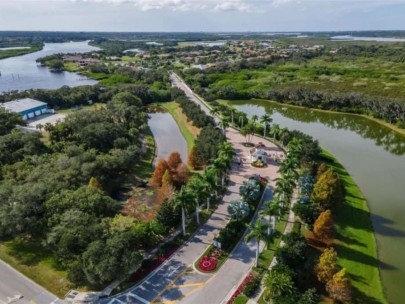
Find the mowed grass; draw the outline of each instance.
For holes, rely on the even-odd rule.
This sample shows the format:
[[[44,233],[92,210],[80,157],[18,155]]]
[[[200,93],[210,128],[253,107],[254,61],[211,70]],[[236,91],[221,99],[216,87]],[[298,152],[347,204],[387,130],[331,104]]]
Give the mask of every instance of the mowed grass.
[[[177,102],[173,101],[173,102],[162,103],[161,105],[170,113],[175,120],[180,129],[182,134],[186,140],[189,152],[194,145],[195,141],[200,132],[200,129],[192,125],[192,123],[182,111],[181,107]]]
[[[338,173],[343,181],[346,191],[345,202],[334,215],[336,226],[336,238],[334,245],[337,250],[339,259],[338,263],[342,267],[346,268],[350,275],[354,291],[355,303],[365,303],[369,304],[378,303],[387,303],[384,293],[379,271],[379,265],[377,253],[377,245],[366,199],[365,199],[360,190],[343,166],[327,151],[323,151],[322,154],[326,163]]]
[[[25,241],[18,238],[10,241],[4,242],[0,244],[0,259],[7,263],[17,270],[55,295],[61,298],[70,290],[71,284],[66,276],[66,271],[58,270],[57,263],[52,253],[48,251],[38,242],[34,240],[30,241]]]

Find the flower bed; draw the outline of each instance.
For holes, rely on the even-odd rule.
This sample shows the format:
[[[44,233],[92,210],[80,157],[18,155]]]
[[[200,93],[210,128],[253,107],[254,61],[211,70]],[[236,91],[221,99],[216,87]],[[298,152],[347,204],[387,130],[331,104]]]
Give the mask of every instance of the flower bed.
[[[243,281],[236,290],[233,294],[231,298],[228,300],[227,304],[233,304],[234,300],[242,293],[245,287],[248,283],[254,279],[254,276],[250,274],[248,275],[247,275]]]
[[[199,269],[203,271],[209,272],[215,270],[216,267],[218,262],[218,259],[215,258],[210,256],[204,256],[198,264]]]
[[[166,251],[162,256],[155,257],[154,259],[144,261],[141,267],[135,272],[131,275],[131,280],[135,282],[137,282],[143,279],[167,260],[178,248],[178,246],[174,246]]]
[[[267,167],[267,164],[260,160],[256,160],[254,161],[250,164],[254,167],[259,168],[263,168]]]

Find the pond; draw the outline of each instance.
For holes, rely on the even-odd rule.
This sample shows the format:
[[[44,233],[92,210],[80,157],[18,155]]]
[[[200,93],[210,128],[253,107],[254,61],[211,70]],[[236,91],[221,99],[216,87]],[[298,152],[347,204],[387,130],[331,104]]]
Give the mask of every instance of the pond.
[[[149,113],[150,118],[148,124],[153,134],[154,138],[156,142],[157,150],[157,158],[162,158],[167,160],[168,156],[173,152],[179,152],[183,161],[183,163],[187,163],[188,155],[187,145],[186,141],[181,132],[176,122],[170,113]]]
[[[373,121],[363,117],[337,113],[321,112],[303,108],[289,107],[265,101],[250,100],[230,102],[235,108],[246,113],[250,116],[268,114],[272,115],[273,121],[283,127],[299,130],[312,136],[318,140],[321,146],[332,153],[347,169],[367,199],[370,208],[371,216],[379,249],[380,268],[384,286],[389,300],[393,303],[401,303],[405,297],[405,291],[403,284],[405,277],[405,223],[404,219],[405,209],[405,137]]]
[[[99,48],[90,46],[86,40],[81,42],[55,43],[46,43],[41,51],[0,60],[0,92],[7,92],[13,90],[42,89],[54,89],[59,88],[65,85],[69,86],[92,85],[97,82],[75,73],[65,72],[52,73],[47,67],[40,66],[36,63],[36,59],[53,54],[62,53],[81,53],[99,50]]]

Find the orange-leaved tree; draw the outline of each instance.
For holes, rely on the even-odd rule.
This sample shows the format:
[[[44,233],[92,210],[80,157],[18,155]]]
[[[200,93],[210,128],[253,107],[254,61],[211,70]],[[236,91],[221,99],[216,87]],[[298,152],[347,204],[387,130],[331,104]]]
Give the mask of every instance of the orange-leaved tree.
[[[163,176],[165,173],[169,168],[168,164],[167,163],[164,159],[159,159],[157,164],[156,165],[153,175],[150,182],[152,186],[157,187],[161,187],[162,183],[162,180]]]
[[[333,220],[332,213],[330,210],[326,210],[319,215],[314,224],[314,230],[313,230],[315,237],[316,237],[320,240],[326,243],[331,241],[333,239],[335,232],[334,222]]]
[[[179,165],[182,164],[182,160],[180,154],[177,152],[172,152],[169,156],[167,160],[167,163],[169,167],[172,171],[176,171]]]
[[[337,273],[339,271],[339,267],[337,263],[337,254],[334,248],[330,247],[330,248],[325,249],[323,253],[321,255],[318,263],[315,267],[315,272],[317,277],[320,282],[325,283],[332,279],[333,275]]]
[[[349,277],[345,268],[343,268],[343,269],[336,273],[332,278],[326,285],[326,289],[328,292],[330,296],[334,301],[343,302],[350,302],[352,298],[351,282]]]

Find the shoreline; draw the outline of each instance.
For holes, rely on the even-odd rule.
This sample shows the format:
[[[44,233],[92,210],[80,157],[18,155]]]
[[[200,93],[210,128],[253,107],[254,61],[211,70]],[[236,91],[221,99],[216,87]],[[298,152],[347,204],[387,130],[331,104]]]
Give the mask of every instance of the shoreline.
[[[272,100],[264,99],[257,99],[253,98],[249,100],[246,101],[258,101],[267,102],[271,103],[288,107],[303,109],[311,110],[326,113],[338,114],[343,115],[349,115],[366,118],[388,128],[393,131],[403,136],[405,136],[405,129],[402,129],[394,125],[384,121],[364,114],[352,113],[344,112],[329,110],[320,109],[308,107],[289,104],[287,103],[283,103]],[[227,104],[230,102],[239,101],[237,100],[231,100],[219,99],[216,101],[221,102],[226,102]]]
[[[373,300],[379,303],[388,303],[386,291],[382,278],[380,269],[379,250],[373,223],[371,219],[371,214],[368,202],[359,187],[345,167],[341,164],[333,154],[321,147],[324,162],[338,173],[344,185],[345,191],[345,201],[334,217],[337,234],[333,244],[338,252],[338,262],[340,266],[346,268],[351,277],[355,295],[358,300]],[[353,259],[353,255],[369,256],[373,261],[368,264]],[[356,228],[349,223],[357,223]],[[351,241],[346,240],[348,237]]]

